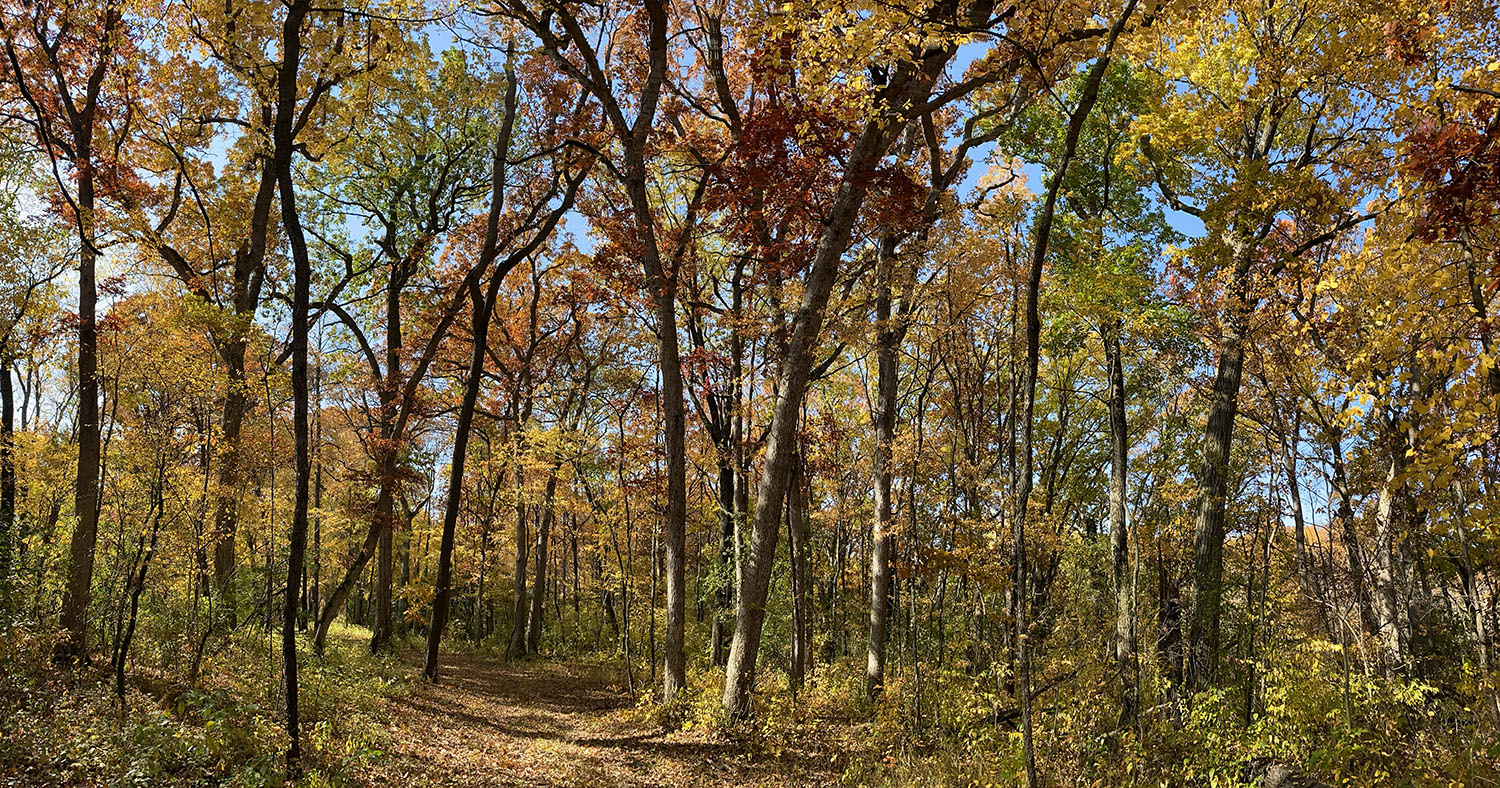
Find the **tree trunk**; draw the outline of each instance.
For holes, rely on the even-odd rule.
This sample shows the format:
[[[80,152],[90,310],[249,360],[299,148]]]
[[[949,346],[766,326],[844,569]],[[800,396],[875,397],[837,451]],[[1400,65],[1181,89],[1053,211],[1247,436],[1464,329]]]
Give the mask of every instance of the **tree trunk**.
[[[301,45],[301,28],[311,7],[309,0],[291,0],[282,29],[283,61],[277,79],[278,94],[273,139],[283,227],[291,250],[294,265],[291,348],[296,468],[294,508],[289,540],[288,559],[281,632],[286,728],[289,739],[286,761],[288,776],[294,779],[301,774],[298,704],[298,671],[295,629],[308,526],[309,495],[311,476],[309,420],[308,353],[308,313],[312,270],[297,209],[293,175],[293,123],[297,100],[297,77]]]
[[[721,667],[726,663],[731,626],[728,617],[732,609],[736,580],[734,572],[735,492],[736,477],[733,457],[721,450],[718,460],[718,500],[720,519],[719,571],[721,584],[717,593],[717,608],[711,628],[712,664]]]
[[[139,564],[128,588],[128,602],[129,612],[123,630],[119,635],[113,658],[116,694],[123,710],[125,703],[125,670],[138,619],[139,600],[144,588],[149,566],[156,548],[159,529],[164,512],[164,460],[159,457],[155,483],[152,488],[152,506],[147,516],[151,523],[149,545],[143,536],[137,546],[142,549]]]
[[[396,522],[394,500],[396,494],[400,430],[397,409],[403,381],[401,351],[403,344],[401,295],[408,278],[407,259],[392,257],[385,298],[385,346],[384,375],[379,382],[378,451],[379,489],[375,514],[376,525],[380,532],[378,552],[376,600],[376,622],[370,643],[371,653],[377,653],[385,649],[393,634],[392,607],[394,569],[393,539]]]
[[[1182,651],[1182,634],[1181,625],[1182,611],[1181,590],[1178,578],[1165,561],[1158,544],[1158,630],[1157,653],[1170,694],[1184,682],[1184,663]]]
[[[765,605],[780,527],[781,513],[796,447],[796,427],[824,317],[840,259],[849,245],[852,226],[863,202],[873,168],[890,144],[880,126],[868,125],[851,152],[849,165],[831,209],[811,268],[807,277],[784,363],[778,378],[773,416],[766,441],[765,460],[757,491],[749,549],[736,605],[736,625],[727,666],[722,705],[729,715],[743,718],[750,713],[749,703],[765,615]]]
[[[99,511],[100,434],[96,312],[97,293],[95,271],[97,255],[95,244],[95,171],[91,159],[92,113],[84,125],[75,125],[74,136],[76,145],[78,225],[80,235],[78,309],[78,409],[77,414],[78,456],[75,479],[75,515],[77,522],[70,540],[68,578],[63,597],[60,623],[65,636],[58,644],[54,656],[57,661],[67,663],[87,662],[89,658],[87,630]]]
[[[555,514],[555,495],[557,484],[558,467],[554,466],[545,488],[543,508],[537,530],[534,563],[534,577],[530,608],[530,618],[526,634],[526,648],[531,653],[538,653],[544,622],[544,592],[547,587],[546,571],[551,524]]]
[[[214,529],[214,586],[233,622],[234,616],[232,580],[235,566],[236,538],[239,510],[239,456],[243,421],[248,409],[248,393],[245,366],[245,344],[242,340],[229,343],[221,354],[225,362],[228,382],[220,420],[222,434],[220,441],[221,450],[218,459],[218,490]]]
[[[516,250],[490,274],[488,287],[482,290],[483,277],[499,255],[499,224],[504,205],[507,159],[516,113],[518,89],[514,72],[507,66],[503,121],[493,149],[490,201],[482,250],[471,277],[465,283],[470,297],[472,313],[472,343],[463,398],[459,409],[447,490],[432,613],[430,621],[423,675],[429,682],[437,679],[439,646],[448,617],[451,598],[452,561],[468,441],[476,408],[485,360],[488,326],[501,282],[514,266],[531,254],[553,231],[564,214],[571,208],[584,172],[567,181],[567,190],[559,206],[549,214],[528,244]]]
[[[866,694],[872,698],[877,697],[883,688],[889,603],[891,535],[893,523],[892,488],[892,447],[897,406],[899,363],[897,352],[902,332],[892,325],[892,283],[896,241],[888,236],[882,239],[879,263],[879,283],[876,301],[877,361],[878,372],[877,401],[873,418],[875,430],[874,461],[874,520],[870,572],[869,636],[866,660]]]
[[[1366,631],[1373,632],[1378,630],[1366,586],[1367,575],[1357,533],[1352,497],[1342,452],[1342,433],[1336,431],[1331,435],[1330,448],[1332,460],[1332,485],[1337,498],[1337,518],[1343,529],[1342,535],[1355,605]]]
[[[667,490],[664,533],[666,586],[666,620],[663,686],[663,702],[671,701],[686,685],[684,643],[685,632],[686,486],[685,410],[675,315],[675,286],[658,294],[658,323],[661,345],[660,362],[662,369],[662,413],[666,462]]]
[[[526,519],[527,509],[524,500],[524,475],[523,464],[518,450],[513,471],[513,484],[516,494],[515,517],[515,559],[513,567],[513,607],[512,626],[507,651],[509,657],[516,658],[526,655],[527,586],[528,553],[529,549],[528,530]],[[521,440],[521,426],[518,422],[516,431],[517,441]]]
[[[321,455],[322,436],[321,421],[321,352],[318,365],[315,369],[314,383],[315,399],[313,410],[315,415],[314,428],[314,444],[313,449],[315,463],[313,489],[313,508],[317,514],[312,518],[312,578],[311,593],[308,603],[309,614],[315,621],[320,610],[321,594],[321,538],[323,485]]]
[[[1111,442],[1111,471],[1109,489],[1109,510],[1116,620],[1115,631],[1115,652],[1117,677],[1121,700],[1121,716],[1123,720],[1133,720],[1136,708],[1134,669],[1136,628],[1129,560],[1126,504],[1129,438],[1126,416],[1126,401],[1121,342],[1122,323],[1116,319],[1104,333],[1109,385],[1108,402]]]
[[[388,424],[382,424],[379,472],[379,488],[374,515],[373,531],[378,532],[378,558],[376,570],[376,619],[369,646],[371,653],[378,653],[386,649],[392,636],[393,534],[395,524],[394,503],[394,489],[396,485],[397,459],[394,446],[390,442]],[[383,391],[382,414],[388,411],[389,399]]]
[[[809,631],[809,617],[807,585],[809,578],[809,564],[807,530],[807,503],[803,488],[804,460],[799,456],[788,491],[787,520],[789,544],[791,587],[793,607],[791,641],[789,660],[789,684],[794,696],[800,691],[805,679],[808,665]]]
[[[379,546],[382,532],[381,519],[378,514],[370,523],[364,540],[342,579],[331,591],[319,617],[314,635],[314,650],[319,653],[323,652],[328,631],[351,594],[360,581],[369,562],[375,555]],[[377,512],[379,507],[379,499],[377,499]]]
[[[1131,0],[1110,32],[1103,55],[1097,59],[1091,68],[1078,103],[1068,118],[1068,127],[1060,159],[1048,182],[1045,196],[1036,221],[1025,292],[1025,364],[1021,386],[1020,446],[1019,450],[1020,466],[1013,481],[1015,510],[1012,517],[1013,588],[1016,616],[1017,667],[1024,762],[1028,787],[1040,783],[1033,751],[1029,651],[1030,632],[1027,622],[1030,590],[1025,529],[1034,478],[1034,416],[1039,360],[1041,325],[1039,299],[1043,270],[1048,251],[1057,200],[1075,153],[1082,126],[1097,100],[1100,83],[1110,58],[1109,51],[1136,3]]]
[[[1400,494],[1406,447],[1403,442],[1395,437],[1397,427],[1391,427],[1387,449],[1385,478],[1380,491],[1376,517],[1374,582],[1373,605],[1377,627],[1376,634],[1385,666],[1389,670],[1397,670],[1404,662],[1403,644],[1397,597],[1398,560],[1395,555],[1397,536],[1397,499]]]
[[[428,681],[437,681],[439,645],[448,619],[451,599],[452,562],[462,490],[462,481],[469,437],[475,413],[484,364],[488,325],[502,276],[498,272],[492,275],[487,288],[483,292],[477,280],[469,284],[472,306],[472,345],[465,386],[454,435],[454,446],[450,465],[432,611],[429,627],[423,674]],[[500,151],[508,150],[508,144],[496,148]]]
[[[1236,416],[1245,350],[1244,344],[1252,306],[1249,293],[1253,246],[1241,239],[1235,251],[1236,265],[1221,317],[1220,354],[1204,436],[1202,463],[1199,474],[1198,508],[1194,544],[1194,594],[1189,634],[1187,685],[1192,692],[1208,689],[1215,680],[1219,660],[1222,601],[1223,546],[1234,420]]]
[[[637,222],[644,232],[641,261],[648,287],[653,297],[658,345],[658,364],[661,388],[661,415],[666,467],[665,531],[667,615],[663,691],[663,702],[671,701],[685,685],[685,659],[683,649],[685,625],[685,563],[686,487],[685,406],[676,313],[677,271],[666,269],[654,235],[654,212],[648,196],[646,167],[640,146],[646,141],[642,134],[637,145],[626,145],[624,153],[624,183]],[[653,37],[665,34],[665,17],[657,18],[658,11],[652,13]]]
[[[12,361],[8,353],[0,355],[0,610],[8,610],[11,602],[11,574],[14,550],[14,544],[18,541],[15,523],[16,478],[14,456],[14,396],[12,376]]]

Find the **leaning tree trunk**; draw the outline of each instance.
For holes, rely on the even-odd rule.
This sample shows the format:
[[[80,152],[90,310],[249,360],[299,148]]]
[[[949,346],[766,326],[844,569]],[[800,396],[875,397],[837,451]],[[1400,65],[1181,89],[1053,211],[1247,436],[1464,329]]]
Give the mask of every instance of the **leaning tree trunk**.
[[[452,561],[455,543],[457,522],[462,494],[462,481],[470,432],[474,418],[484,365],[488,326],[492,309],[502,277],[498,272],[492,275],[488,288],[482,291],[477,281],[470,284],[472,307],[472,345],[465,386],[455,429],[453,454],[451,459],[433,602],[423,674],[426,679],[435,682],[437,678],[439,645],[448,619],[451,601]]]
[[[726,713],[736,717],[747,717],[765,616],[765,608],[787,486],[797,446],[795,429],[808,383],[812,362],[839,262],[850,241],[852,226],[864,199],[871,171],[890,143],[879,125],[867,125],[850,156],[850,165],[831,208],[812,267],[808,273],[785,360],[777,381],[775,406],[766,442],[764,465],[757,490],[749,549],[736,602],[736,623],[728,662],[722,703]]]
[[[432,613],[429,628],[423,675],[429,682],[437,679],[440,642],[448,619],[451,602],[452,564],[467,448],[485,363],[488,327],[501,282],[513,267],[534,252],[554,230],[564,214],[571,209],[586,168],[567,181],[562,201],[545,219],[527,244],[516,250],[491,272],[488,287],[481,289],[483,275],[499,255],[499,220],[504,207],[507,159],[517,106],[517,83],[514,73],[506,67],[507,87],[504,102],[504,119],[493,150],[490,200],[483,245],[473,276],[466,283],[472,307],[472,345],[462,401],[459,410],[448,482]]]
[[[380,498],[377,498],[377,516],[371,522],[359,550],[339,583],[331,590],[319,616],[314,634],[314,648],[316,652],[323,653],[329,629],[363,576],[370,560],[376,555],[383,530],[379,516]]]

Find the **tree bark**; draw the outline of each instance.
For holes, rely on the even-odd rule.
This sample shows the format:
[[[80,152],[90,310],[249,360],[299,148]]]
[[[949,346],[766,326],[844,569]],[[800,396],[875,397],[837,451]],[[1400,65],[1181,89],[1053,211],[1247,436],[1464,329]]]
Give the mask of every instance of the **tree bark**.
[[[1118,319],[1104,333],[1109,385],[1108,404],[1111,441],[1111,471],[1109,489],[1109,510],[1116,620],[1115,625],[1115,651],[1117,678],[1121,700],[1121,716],[1123,720],[1133,720],[1136,709],[1136,698],[1134,674],[1136,621],[1129,562],[1126,502],[1129,443],[1121,339],[1122,324]]]
[[[871,124],[864,130],[851,153],[849,165],[832,206],[812,266],[806,278],[802,303],[795,319],[786,358],[777,380],[775,405],[765,450],[765,461],[757,491],[749,549],[736,605],[736,623],[728,662],[722,704],[727,713],[735,717],[747,717],[765,614],[765,607],[787,485],[796,448],[795,429],[810,374],[812,362],[838,265],[849,243],[853,223],[861,207],[873,169],[891,142],[881,125]]]
[[[1235,247],[1235,267],[1221,317],[1219,358],[1204,436],[1202,463],[1199,472],[1197,514],[1194,543],[1194,593],[1189,633],[1187,684],[1191,692],[1209,689],[1215,680],[1219,661],[1223,560],[1222,555],[1234,420],[1237,414],[1247,329],[1252,308],[1249,291],[1254,247],[1241,239]]]
[[[277,100],[273,139],[282,221],[294,263],[291,354],[296,466],[294,508],[290,534],[281,634],[286,726],[289,742],[286,758],[287,775],[294,779],[301,774],[300,725],[298,703],[298,668],[296,644],[296,623],[300,584],[307,538],[311,473],[309,419],[308,354],[308,316],[312,270],[297,208],[293,174],[293,124],[297,101],[297,77],[300,63],[302,26],[311,8],[310,0],[291,0],[282,29],[282,61],[277,78]]]
[[[507,649],[508,656],[516,658],[526,655],[527,591],[527,578],[529,545],[527,521],[527,509],[524,498],[524,472],[519,450],[513,468],[513,486],[516,494],[515,515],[515,559],[513,567],[513,609],[511,633]],[[516,426],[517,442],[522,439],[522,430],[519,422]]]
[[[99,511],[100,430],[97,362],[95,209],[95,178],[91,155],[94,106],[91,102],[73,128],[76,150],[78,225],[80,236],[78,279],[78,407],[77,414],[78,456],[75,478],[75,515],[77,522],[70,540],[68,578],[63,597],[60,623],[65,635],[55,651],[55,659],[66,663],[87,662],[89,658],[87,629]]]
[[[526,648],[531,653],[538,653],[541,636],[544,625],[544,599],[547,579],[546,572],[551,525],[555,514],[555,496],[557,484],[558,465],[554,467],[545,487],[543,507],[538,525],[534,553],[534,577],[532,588],[529,623],[526,634]]]
[[[866,659],[866,694],[873,699],[883,689],[889,603],[891,536],[893,521],[892,486],[892,451],[897,405],[899,363],[897,352],[904,331],[892,324],[892,281],[894,274],[896,244],[894,238],[887,236],[881,241],[876,302],[877,362],[877,399],[873,418],[875,430],[874,461],[874,510],[870,574],[869,634]]]
[[[18,541],[15,523],[16,480],[14,454],[14,396],[12,374],[12,360],[7,353],[0,353],[0,610],[8,610],[11,600],[11,573],[14,551],[14,544]]]

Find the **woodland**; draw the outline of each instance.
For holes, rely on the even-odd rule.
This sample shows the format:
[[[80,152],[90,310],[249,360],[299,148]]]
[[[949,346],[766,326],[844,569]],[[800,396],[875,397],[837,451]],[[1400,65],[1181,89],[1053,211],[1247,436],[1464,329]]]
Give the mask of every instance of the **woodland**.
[[[1500,786],[1500,348],[1500,16],[1487,0],[0,0],[0,786],[829,786]]]

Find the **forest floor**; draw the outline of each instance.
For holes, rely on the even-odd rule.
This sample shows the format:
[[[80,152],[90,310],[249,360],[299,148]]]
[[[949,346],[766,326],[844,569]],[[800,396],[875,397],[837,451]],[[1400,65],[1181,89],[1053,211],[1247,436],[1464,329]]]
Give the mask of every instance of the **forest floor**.
[[[837,783],[849,756],[827,729],[769,753],[719,734],[700,730],[666,731],[642,712],[605,667],[596,663],[540,660],[511,662],[489,655],[445,654],[439,684],[418,683],[409,694],[392,700],[392,750],[370,782],[407,788],[493,786],[613,788],[617,787],[666,788],[713,786],[825,786]]]

